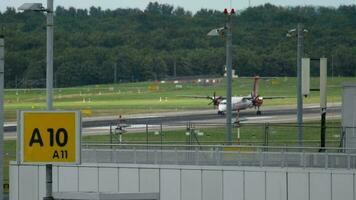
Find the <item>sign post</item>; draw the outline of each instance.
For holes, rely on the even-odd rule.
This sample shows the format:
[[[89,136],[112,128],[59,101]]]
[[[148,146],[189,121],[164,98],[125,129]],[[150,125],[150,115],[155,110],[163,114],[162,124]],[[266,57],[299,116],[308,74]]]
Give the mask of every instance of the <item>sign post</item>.
[[[80,164],[81,159],[80,155],[81,151],[81,120],[79,111],[20,111],[19,116],[20,125],[19,130],[19,158],[20,163],[61,164]]]

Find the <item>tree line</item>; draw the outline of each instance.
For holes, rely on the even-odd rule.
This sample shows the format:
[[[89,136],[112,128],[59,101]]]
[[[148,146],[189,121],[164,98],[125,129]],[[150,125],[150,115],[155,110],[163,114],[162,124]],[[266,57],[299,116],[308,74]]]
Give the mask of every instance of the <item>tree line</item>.
[[[118,82],[160,80],[174,76],[207,75],[220,75],[224,74],[225,54],[225,42],[223,38],[206,36],[211,29],[224,26],[226,18],[222,11],[202,9],[194,14],[182,8],[156,2],[147,4],[146,10],[128,9],[102,10],[99,6],[88,9],[82,9],[57,7],[55,11],[54,58],[54,72],[55,86],[60,87]],[[329,74],[336,76],[356,76],[356,6],[341,6],[337,8],[323,7],[280,7],[269,4],[246,9],[233,16],[233,67],[240,76],[296,76],[296,38],[286,38],[287,31],[296,27],[298,23],[303,23],[308,32],[305,36],[304,46],[305,56],[314,58],[327,57],[329,64]],[[13,8],[8,8],[0,14],[0,23],[6,38],[6,58],[5,81],[6,87],[45,87],[46,51],[46,14],[35,12],[18,12]],[[312,74],[318,74],[318,67],[312,67]]]

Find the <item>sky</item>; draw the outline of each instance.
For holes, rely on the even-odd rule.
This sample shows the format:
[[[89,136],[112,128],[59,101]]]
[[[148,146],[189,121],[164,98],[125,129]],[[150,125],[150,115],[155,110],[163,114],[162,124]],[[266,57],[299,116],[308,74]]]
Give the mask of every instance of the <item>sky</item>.
[[[193,13],[202,8],[222,10],[225,8],[233,8],[239,10],[246,9],[249,5],[249,1],[251,6],[255,6],[267,3],[270,3],[275,5],[288,6],[309,5],[320,6],[337,7],[341,5],[356,5],[356,0],[156,0],[157,2],[162,3],[166,3],[171,5],[178,6],[182,7],[193,12]],[[54,0],[54,7],[59,6],[81,8],[88,8],[92,6],[99,6],[105,9],[128,8],[139,8],[143,10],[151,0]],[[23,3],[27,3],[31,2],[36,3],[42,3],[46,5],[47,0],[0,0],[0,11],[4,11],[8,7],[13,7],[17,8],[19,6]]]

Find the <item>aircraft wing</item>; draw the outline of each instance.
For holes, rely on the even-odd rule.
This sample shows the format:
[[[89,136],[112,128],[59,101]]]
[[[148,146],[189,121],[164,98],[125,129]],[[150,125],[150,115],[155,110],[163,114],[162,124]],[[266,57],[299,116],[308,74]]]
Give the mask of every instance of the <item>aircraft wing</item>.
[[[211,99],[211,97],[210,96],[206,96],[192,95],[179,95],[179,97],[194,98],[207,99]]]
[[[280,96],[263,96],[263,99],[283,99],[288,98],[292,98],[294,97]]]
[[[289,98],[293,98],[295,97],[281,96],[259,96],[263,99],[282,99]],[[242,100],[252,100],[253,98],[254,97],[247,96],[242,98],[244,99]]]

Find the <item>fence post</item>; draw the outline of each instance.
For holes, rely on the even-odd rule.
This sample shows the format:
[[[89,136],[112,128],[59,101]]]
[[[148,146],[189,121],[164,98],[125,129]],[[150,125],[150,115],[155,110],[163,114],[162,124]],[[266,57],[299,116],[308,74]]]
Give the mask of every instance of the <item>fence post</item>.
[[[282,153],[281,159],[282,157],[281,167],[284,168],[285,166],[285,149],[282,149],[281,155]]]
[[[269,135],[269,123],[265,123],[264,126],[264,146],[268,146],[269,144],[268,145]]]
[[[110,140],[111,148],[113,143],[112,129],[112,123],[110,123]]]
[[[260,162],[260,167],[263,167],[263,163],[264,165],[263,160],[263,153],[262,149],[258,148],[260,149],[258,151],[260,160],[259,164]]]
[[[215,149],[216,161],[216,165],[220,165],[221,163],[221,154],[224,152],[220,151],[219,152],[219,148],[217,145]]]
[[[157,163],[158,161],[157,148],[156,150],[155,148],[154,153],[154,164],[159,164]]]
[[[148,124],[146,121],[146,143],[148,147],[149,142],[149,138],[148,129]]]
[[[162,125],[162,121],[160,124],[160,132],[161,144],[161,148],[162,150],[163,140],[163,136]]]
[[[196,161],[196,165],[199,165],[200,161],[199,156],[199,152],[198,147],[195,147],[195,153],[196,157],[195,155]]]
[[[175,147],[175,154],[176,160],[175,158],[176,162],[175,162],[177,166],[178,164],[178,154],[177,147]]]

